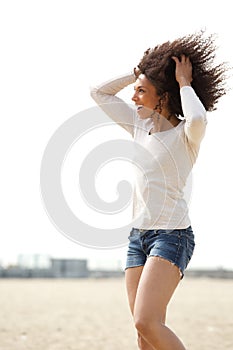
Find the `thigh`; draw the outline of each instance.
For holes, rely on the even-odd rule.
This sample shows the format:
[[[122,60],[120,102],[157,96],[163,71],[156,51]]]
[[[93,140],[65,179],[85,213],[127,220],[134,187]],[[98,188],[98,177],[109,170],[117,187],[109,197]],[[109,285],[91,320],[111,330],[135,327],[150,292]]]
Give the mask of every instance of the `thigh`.
[[[136,296],[134,306],[134,315],[135,321],[142,319],[145,321],[152,322],[157,321],[163,323],[165,322],[166,309],[169,302],[180,280],[180,273],[179,268],[163,258],[152,256],[147,259],[147,260],[139,280]]]
[[[139,266],[137,267],[127,268],[125,272],[125,279],[127,292],[130,309],[132,314],[133,314],[134,310],[134,304],[139,282],[144,266]]]
[[[138,267],[134,267],[126,269],[125,273],[126,285],[129,303],[130,309],[133,316],[134,313],[134,307],[138,286],[140,279],[144,266],[140,266]],[[140,334],[138,331],[138,344],[140,349],[154,350],[153,349]]]

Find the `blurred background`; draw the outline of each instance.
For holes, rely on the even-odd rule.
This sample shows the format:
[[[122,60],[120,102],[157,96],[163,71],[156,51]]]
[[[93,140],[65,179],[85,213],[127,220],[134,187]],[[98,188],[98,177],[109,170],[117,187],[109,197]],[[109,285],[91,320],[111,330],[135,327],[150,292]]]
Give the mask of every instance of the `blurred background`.
[[[1,61],[0,87],[1,103],[1,135],[0,139],[1,155],[1,180],[0,184],[1,218],[1,235],[0,266],[5,267],[19,265],[23,267],[45,267],[58,264],[62,260],[60,270],[68,269],[63,260],[78,260],[89,269],[96,270],[107,269],[121,271],[124,266],[126,247],[116,249],[102,250],[85,247],[73,242],[61,234],[49,219],[43,205],[40,192],[40,170],[41,160],[47,143],[59,126],[72,116],[86,109],[93,107],[94,103],[89,95],[89,86],[132,70],[138,63],[144,51],[148,48],[168,40],[204,29],[207,35],[216,32],[216,43],[219,47],[215,61],[226,61],[233,66],[233,52],[231,48],[232,26],[230,3],[224,0],[216,6],[209,0],[205,2],[198,0],[191,4],[182,0],[178,2],[132,1],[109,1],[105,0],[80,2],[72,0],[64,1],[11,1],[0,3]],[[202,145],[198,161],[193,172],[193,188],[190,206],[190,213],[197,243],[190,269],[233,270],[232,252],[233,232],[231,227],[232,207],[232,185],[233,169],[231,165],[232,137],[232,77],[228,80],[229,92],[218,104],[218,110],[208,114],[208,126],[207,133]],[[78,172],[77,164],[71,162],[64,164],[63,191],[69,185],[69,192],[73,197],[66,200],[74,205],[79,194],[73,180]],[[131,104],[132,85],[121,94],[127,102]],[[78,158],[80,149],[77,143],[72,159]],[[118,131],[119,135],[125,136],[123,131]]]

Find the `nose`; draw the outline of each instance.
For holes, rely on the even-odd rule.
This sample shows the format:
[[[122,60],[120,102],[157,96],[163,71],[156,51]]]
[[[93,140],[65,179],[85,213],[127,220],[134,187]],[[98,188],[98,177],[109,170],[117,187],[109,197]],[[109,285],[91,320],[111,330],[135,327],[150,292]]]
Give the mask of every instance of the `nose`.
[[[137,95],[137,93],[135,92],[132,97],[132,99],[131,97],[132,101],[136,102],[138,98]]]

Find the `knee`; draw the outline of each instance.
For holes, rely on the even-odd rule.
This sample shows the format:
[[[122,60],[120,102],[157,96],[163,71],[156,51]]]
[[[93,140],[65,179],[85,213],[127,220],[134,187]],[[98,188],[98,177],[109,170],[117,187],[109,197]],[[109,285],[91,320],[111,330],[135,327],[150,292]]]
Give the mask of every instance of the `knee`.
[[[154,332],[155,326],[155,325],[153,321],[153,325],[151,320],[142,318],[139,318],[135,320],[135,328],[137,329],[138,333],[142,335],[142,336],[146,336],[148,332],[153,329]]]
[[[150,335],[153,334],[153,338],[158,337],[160,333],[162,325],[161,322],[149,319],[147,319],[140,317],[142,318],[135,319],[135,327],[140,335],[144,338],[146,339],[150,339]]]

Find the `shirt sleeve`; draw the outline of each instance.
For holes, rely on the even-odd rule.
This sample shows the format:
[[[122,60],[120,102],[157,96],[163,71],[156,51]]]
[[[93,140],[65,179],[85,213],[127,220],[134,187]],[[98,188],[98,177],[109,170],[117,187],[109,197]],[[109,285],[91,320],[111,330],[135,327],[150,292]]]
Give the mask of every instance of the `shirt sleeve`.
[[[135,81],[135,75],[132,73],[130,73],[108,81],[96,86],[90,88],[91,96],[94,100],[99,106],[110,118],[121,126],[129,132],[133,137],[134,131],[135,109],[131,106],[115,95],[120,91],[127,86]]]
[[[204,107],[194,90],[191,86],[185,86],[180,89],[182,107],[185,120],[185,133],[188,141],[191,145],[197,149],[199,149],[201,141],[204,137],[207,123],[206,115],[206,111]]]

